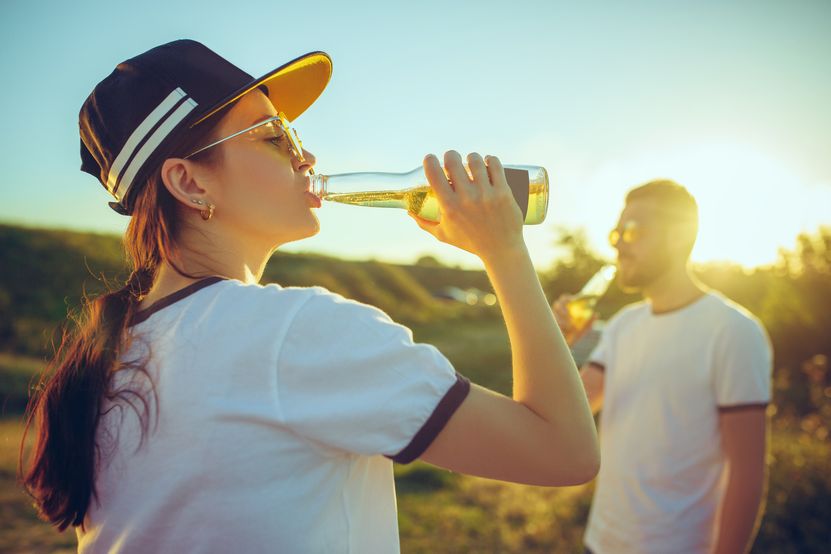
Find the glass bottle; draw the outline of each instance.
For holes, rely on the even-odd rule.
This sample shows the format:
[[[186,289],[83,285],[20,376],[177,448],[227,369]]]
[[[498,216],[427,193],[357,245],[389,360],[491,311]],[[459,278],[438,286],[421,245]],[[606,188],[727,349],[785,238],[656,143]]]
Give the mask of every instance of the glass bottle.
[[[365,172],[328,175],[316,174],[310,176],[312,193],[324,200],[359,206],[395,208],[405,209],[425,219],[439,221],[439,207],[438,202],[425,176],[423,167],[419,166],[411,171],[404,173]],[[547,171],[542,166],[506,165],[505,170],[507,180],[516,200],[522,211],[525,225],[540,224],[545,218],[548,205],[549,188]]]
[[[595,308],[600,298],[605,294],[616,275],[616,266],[609,264],[602,267],[597,271],[577,294],[573,296],[566,306],[571,320],[571,326],[564,335],[569,344],[573,344],[573,340],[582,335],[585,328],[593,317]]]

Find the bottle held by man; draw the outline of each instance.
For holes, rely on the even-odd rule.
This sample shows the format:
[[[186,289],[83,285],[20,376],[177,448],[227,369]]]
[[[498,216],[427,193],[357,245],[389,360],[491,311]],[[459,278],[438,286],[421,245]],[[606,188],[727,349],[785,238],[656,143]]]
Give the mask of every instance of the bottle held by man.
[[[595,308],[600,298],[606,293],[616,274],[616,265],[605,265],[594,274],[579,292],[570,298],[565,304],[571,323],[564,331],[564,336],[569,344],[573,344],[588,331],[587,327],[591,324],[595,314]]]

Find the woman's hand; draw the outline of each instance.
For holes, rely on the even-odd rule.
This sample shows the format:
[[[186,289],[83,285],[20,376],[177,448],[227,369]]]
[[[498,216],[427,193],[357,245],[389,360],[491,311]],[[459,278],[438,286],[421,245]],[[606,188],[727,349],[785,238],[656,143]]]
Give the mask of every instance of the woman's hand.
[[[466,172],[458,153],[451,151],[445,155],[445,167],[450,183],[435,157],[429,155],[424,162],[426,175],[438,199],[441,215],[439,224],[417,219],[419,225],[442,241],[478,255],[482,260],[501,309],[511,344],[512,399],[473,385],[470,393],[420,459],[457,472],[490,478],[544,486],[574,485],[593,479],[599,469],[599,452],[594,422],[577,368],[555,320],[522,237],[523,217],[505,178],[504,170],[498,159],[489,156],[487,163],[475,153],[468,157],[471,176]]]
[[[426,156],[423,163],[426,177],[438,200],[440,212],[440,222],[432,222],[410,213],[420,227],[441,241],[472,253],[484,260],[496,258],[524,246],[522,214],[507,183],[503,167],[498,158],[489,155],[485,161],[478,153],[470,153],[467,158],[469,175],[458,152],[450,150],[444,154],[444,170],[433,154]]]

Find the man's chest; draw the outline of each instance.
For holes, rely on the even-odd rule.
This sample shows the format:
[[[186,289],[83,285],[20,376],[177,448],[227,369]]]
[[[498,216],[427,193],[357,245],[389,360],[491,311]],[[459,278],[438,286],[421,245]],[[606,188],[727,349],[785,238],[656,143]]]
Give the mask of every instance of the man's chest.
[[[615,403],[623,402],[628,404],[660,398],[672,402],[683,402],[687,399],[710,395],[712,391],[712,376],[714,333],[713,328],[703,323],[672,321],[663,321],[659,318],[650,318],[622,328],[615,336],[610,346],[610,355],[606,370],[605,394],[606,400]]]

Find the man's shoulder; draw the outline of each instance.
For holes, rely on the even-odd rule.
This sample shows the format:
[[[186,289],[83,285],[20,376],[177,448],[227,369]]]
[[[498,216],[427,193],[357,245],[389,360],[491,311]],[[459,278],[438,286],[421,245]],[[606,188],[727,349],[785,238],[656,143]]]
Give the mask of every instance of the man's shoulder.
[[[769,351],[772,347],[768,333],[763,323],[751,312],[745,307],[716,291],[708,291],[709,301],[709,318],[708,327],[714,331],[710,334],[718,350],[737,348],[752,348]]]
[[[750,329],[755,328],[764,331],[764,325],[752,312],[740,304],[727,297],[719,291],[711,290],[707,293],[711,313],[728,327],[733,327],[737,326]]]

